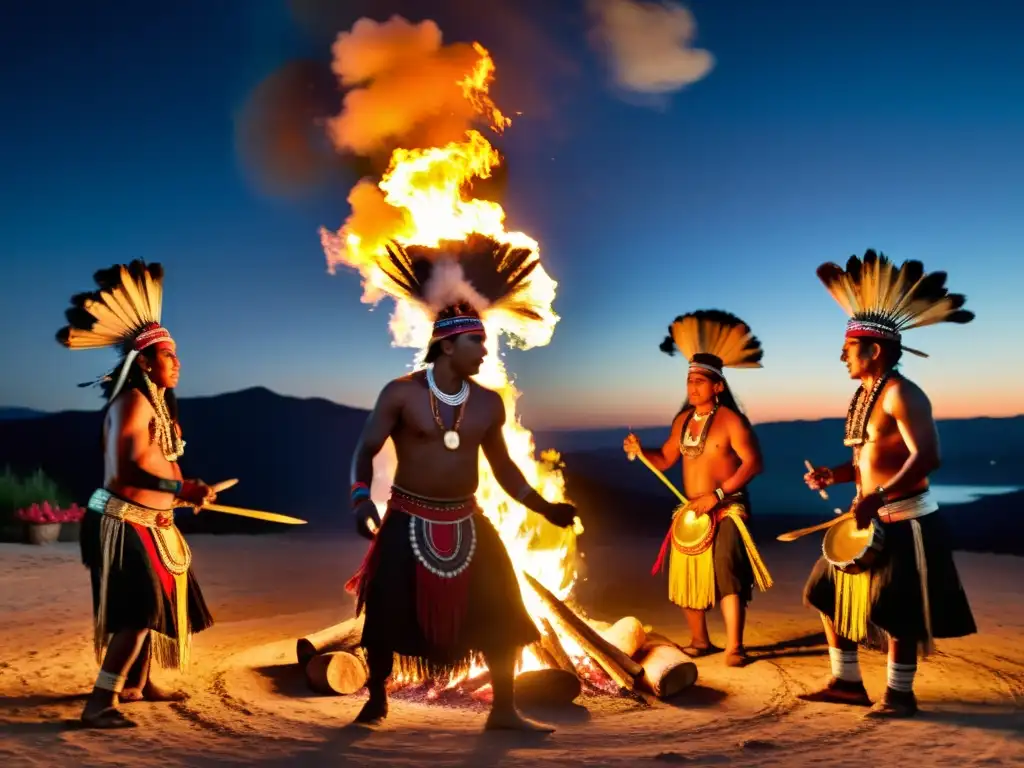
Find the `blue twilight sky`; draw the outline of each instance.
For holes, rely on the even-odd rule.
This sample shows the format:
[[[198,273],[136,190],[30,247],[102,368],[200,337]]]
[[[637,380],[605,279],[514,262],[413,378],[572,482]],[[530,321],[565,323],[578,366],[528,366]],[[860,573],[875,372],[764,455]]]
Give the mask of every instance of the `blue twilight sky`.
[[[685,365],[657,351],[670,320],[690,308],[717,307],[736,312],[752,326],[766,349],[764,370],[735,372],[729,379],[755,420],[842,415],[852,388],[838,359],[844,316],[813,275],[817,264],[873,248],[949,271],[951,288],[968,295],[974,324],[913,330],[906,343],[932,353],[929,360],[908,359],[904,370],[928,389],[940,416],[1022,413],[1020,329],[1024,318],[1024,46],[1024,4],[1005,0],[962,2],[857,2],[701,0],[687,4],[697,23],[696,46],[712,52],[716,66],[700,81],[659,99],[628,96],[612,85],[607,62],[587,41],[587,16],[578,2],[296,2],[308,25],[299,25],[284,0],[64,3],[19,1],[8,4],[0,34],[2,271],[0,275],[0,404],[50,409],[100,407],[98,392],[74,387],[113,364],[112,352],[67,352],[52,340],[70,295],[90,288],[94,269],[138,257],[166,264],[165,321],[178,341],[183,364],[181,395],[203,395],[262,385],[284,393],[368,406],[385,381],[404,372],[415,352],[390,347],[387,304],[369,312],[355,274],[328,276],[316,229],[340,226],[349,212],[344,197],[355,179],[341,175],[297,198],[269,197],[251,183],[235,151],[235,118],[255,84],[293,56],[329,57],[331,38],[362,14],[384,21],[394,12],[436,20],[449,40],[480,40],[498,63],[497,99],[507,113],[524,112],[506,133],[508,224],[539,239],[546,268],[560,284],[555,307],[562,319],[549,347],[509,354],[527,427],[667,423],[682,395]]]

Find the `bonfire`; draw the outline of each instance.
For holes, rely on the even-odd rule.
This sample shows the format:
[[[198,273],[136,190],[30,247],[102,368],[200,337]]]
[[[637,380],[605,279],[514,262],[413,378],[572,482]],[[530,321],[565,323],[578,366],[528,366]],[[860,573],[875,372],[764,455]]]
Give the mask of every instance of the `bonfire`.
[[[488,178],[502,159],[481,130],[500,133],[512,122],[495,105],[489,92],[495,73],[494,61],[482,45],[441,47],[416,63],[404,49],[392,64],[383,60],[381,39],[390,24],[406,40],[419,37],[424,27],[396,18],[384,25],[361,22],[335,44],[335,68],[345,85],[348,71],[361,70],[346,82],[361,84],[363,101],[382,99],[373,89],[375,75],[392,85],[412,66],[420,72],[441,61],[440,71],[450,72],[453,61],[465,61],[466,70],[447,84],[477,125],[465,128],[461,137],[438,146],[394,147],[387,169],[378,181],[361,180],[348,196],[353,211],[339,231],[320,230],[330,272],[339,267],[358,270],[363,280],[363,300],[372,305],[389,296],[396,304],[389,326],[396,345],[424,351],[430,338],[432,321],[421,310],[392,293],[379,265],[389,239],[405,245],[437,246],[441,240],[461,240],[476,232],[539,253],[539,244],[525,233],[505,230],[505,212],[497,202],[472,197],[473,181]],[[609,624],[590,620],[572,599],[577,577],[577,538],[584,530],[578,519],[570,529],[558,528],[509,497],[500,487],[482,455],[477,502],[499,533],[517,571],[525,603],[543,639],[524,650],[517,669],[517,697],[572,700],[585,687],[615,693],[645,691],[664,698],[693,683],[695,667],[670,640],[648,631],[634,616]],[[297,656],[313,689],[350,694],[363,686],[367,672],[357,648],[363,618],[358,617],[298,640]],[[508,413],[504,433],[511,454],[529,481],[551,502],[566,501],[561,459],[553,450],[537,456],[533,436],[516,415],[518,394],[499,353],[488,355],[476,381],[500,393]],[[548,344],[559,319],[552,309],[557,285],[540,264],[533,272],[527,287],[534,305],[544,308],[537,321],[493,315],[486,319],[488,337],[526,349]],[[489,676],[481,658],[466,672],[450,680],[426,680],[395,676],[394,688],[421,687],[434,697],[453,692],[476,694],[488,689]],[[394,469],[393,446],[388,446],[375,463],[374,499],[383,514]],[[358,118],[359,99],[348,101],[332,132],[342,149]],[[359,34],[378,37],[373,46],[375,73],[355,61]]]

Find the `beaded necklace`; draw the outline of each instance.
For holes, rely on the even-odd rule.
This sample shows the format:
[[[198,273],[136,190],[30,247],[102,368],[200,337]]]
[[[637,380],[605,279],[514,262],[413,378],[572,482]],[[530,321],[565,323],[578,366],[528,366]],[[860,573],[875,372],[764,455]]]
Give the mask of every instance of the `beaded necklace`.
[[[155,428],[155,439],[160,446],[164,456],[168,461],[175,462],[184,454],[185,443],[178,434],[166,404],[165,389],[157,388],[147,374],[143,373],[143,378],[147,388],[150,400],[155,412],[154,424]]]
[[[859,447],[865,442],[867,426],[870,416],[882,390],[893,374],[888,372],[877,379],[871,390],[867,391],[862,384],[855,393],[849,406],[845,426],[844,445],[852,447]]]

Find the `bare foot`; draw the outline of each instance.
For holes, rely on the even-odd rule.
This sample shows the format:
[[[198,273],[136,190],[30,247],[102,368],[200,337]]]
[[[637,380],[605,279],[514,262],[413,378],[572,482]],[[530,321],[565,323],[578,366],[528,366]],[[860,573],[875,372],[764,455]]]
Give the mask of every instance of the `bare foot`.
[[[486,721],[485,730],[513,730],[540,733],[554,733],[554,727],[528,719],[522,716],[514,709],[492,710]]]
[[[174,690],[161,687],[150,680],[143,689],[142,696],[145,701],[154,702],[181,702],[189,699],[189,694],[181,690]]]
[[[354,723],[366,725],[378,725],[387,717],[388,711],[388,703],[386,698],[371,696],[364,705],[354,721]]]
[[[744,667],[751,661],[745,650],[742,647],[738,649],[727,650],[725,656],[725,665],[731,667]]]
[[[125,688],[118,695],[119,700],[122,704],[139,702],[143,700],[144,695],[141,689],[137,688]]]

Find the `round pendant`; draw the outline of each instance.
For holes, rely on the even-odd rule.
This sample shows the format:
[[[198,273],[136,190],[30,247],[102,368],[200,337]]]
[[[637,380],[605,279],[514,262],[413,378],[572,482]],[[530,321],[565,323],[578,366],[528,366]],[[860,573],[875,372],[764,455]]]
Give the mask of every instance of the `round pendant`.
[[[457,432],[451,430],[445,432],[443,439],[446,448],[453,451],[459,448],[460,442],[460,438]]]

